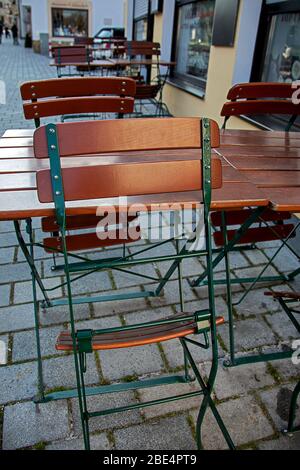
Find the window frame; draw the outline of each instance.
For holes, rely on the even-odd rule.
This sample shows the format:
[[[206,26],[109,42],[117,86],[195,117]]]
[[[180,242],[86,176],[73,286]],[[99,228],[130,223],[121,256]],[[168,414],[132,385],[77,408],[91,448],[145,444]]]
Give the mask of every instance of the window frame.
[[[176,72],[176,66],[172,66],[170,72],[169,82],[188,92],[201,98],[205,95],[207,80],[190,76],[187,74],[180,74]],[[172,44],[172,50],[171,57],[172,61],[176,62],[176,57],[178,38],[179,16],[180,12],[180,8],[185,5],[199,2],[200,0],[176,0],[174,18],[174,22]],[[213,32],[213,26],[212,29]]]
[[[89,14],[89,9],[85,8],[81,8],[59,7],[51,7],[51,27],[52,37],[57,38],[73,38],[77,35],[62,35],[64,36],[56,35],[54,33],[54,29],[53,14],[53,10],[71,11],[78,10],[76,11],[86,12],[87,14],[87,33],[85,37],[89,37],[89,19],[90,21]]]
[[[300,12],[299,0],[291,0],[287,2],[283,1],[278,3],[268,4],[264,3],[262,9],[258,30],[250,80],[250,82],[262,82],[263,71],[268,47],[268,40],[273,16],[288,13],[286,14]],[[270,116],[270,117],[262,115],[263,116],[251,116],[249,119],[256,124],[265,128],[276,130],[284,130],[290,117],[284,116]],[[299,128],[300,118],[298,117],[294,125],[297,128]],[[245,116],[244,119],[248,120]]]

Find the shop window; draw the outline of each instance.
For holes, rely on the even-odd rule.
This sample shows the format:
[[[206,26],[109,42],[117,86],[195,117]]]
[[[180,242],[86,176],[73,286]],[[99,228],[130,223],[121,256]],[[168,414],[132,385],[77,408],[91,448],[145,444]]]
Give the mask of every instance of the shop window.
[[[215,0],[186,1],[182,0],[178,1],[177,14],[177,31],[174,58],[176,62],[172,77],[183,85],[191,85],[198,88],[205,89],[206,85],[212,37],[213,21],[214,16]]]
[[[88,37],[88,10],[78,9],[74,9],[52,8],[52,33],[54,37],[64,37],[83,36]]]

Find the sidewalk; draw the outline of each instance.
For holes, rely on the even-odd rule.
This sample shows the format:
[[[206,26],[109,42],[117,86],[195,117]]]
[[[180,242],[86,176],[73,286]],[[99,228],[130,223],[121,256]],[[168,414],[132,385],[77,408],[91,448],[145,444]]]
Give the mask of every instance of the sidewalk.
[[[35,395],[37,370],[30,273],[18,246],[11,222],[1,222],[0,227],[0,340],[5,342],[8,351],[6,365],[0,367],[0,448],[7,449],[33,448],[38,449],[82,449],[81,429],[76,401],[70,400],[35,406],[31,399]],[[218,408],[237,446],[244,449],[300,449],[300,433],[292,438],[284,437],[280,431],[286,426],[290,393],[300,375],[300,366],[294,366],[290,360],[224,369],[222,363],[228,352],[228,324],[219,327],[220,366],[214,392]],[[180,450],[195,449],[195,421],[199,407],[199,398],[186,400],[91,420],[92,449],[125,449]],[[108,351],[91,355],[87,378],[89,384],[110,383],[183,370],[183,357],[179,342],[175,340],[161,345],[150,345],[129,351],[125,350]],[[299,336],[294,327],[289,323],[277,304],[263,295],[265,289],[260,286],[235,309],[236,321],[237,349],[242,353],[260,349],[278,350]],[[9,128],[24,128],[33,125],[24,121],[18,88],[22,81],[33,79],[45,79],[56,75],[48,65],[48,59],[22,47],[13,46],[4,40],[0,48],[1,65],[0,79],[5,81],[7,92],[7,106],[0,105],[0,133]],[[180,309],[176,277],[166,287],[164,296],[158,299],[144,299],[78,306],[75,310],[78,326],[88,328],[113,326],[169,315]],[[62,387],[75,386],[72,355],[62,357],[54,348],[55,340],[59,331],[68,325],[68,309],[62,307],[56,310],[39,311],[46,387],[53,391]],[[78,286],[78,295],[81,291],[110,293],[118,289],[127,292],[137,288],[136,277],[105,270],[97,276],[91,276]],[[262,251],[254,250],[242,253],[234,252],[231,257],[234,275],[245,276],[258,271],[273,254],[276,243],[265,243]],[[158,398],[166,389],[155,388],[101,398],[89,398],[92,408],[141,402]],[[186,311],[206,306],[206,295],[203,288],[191,290],[186,277],[193,277],[204,269],[200,260],[189,260],[184,263],[184,290],[187,302]],[[208,412],[204,429],[204,446],[209,449],[221,449],[225,445],[212,417]],[[300,262],[284,249],[268,273],[272,274],[294,270]],[[38,249],[38,266],[48,286],[53,286],[61,278],[51,272],[51,257]],[[219,286],[216,290],[217,313],[226,317],[225,289]],[[164,276],[167,265],[161,263],[146,266],[144,272],[150,276]],[[209,355],[201,349],[197,357],[203,372],[208,371]],[[167,394],[182,394],[182,385],[171,385]],[[42,236],[37,219],[34,223],[36,241]],[[234,289],[234,300],[238,299],[244,288],[237,285]],[[286,288],[300,290],[300,278]],[[140,281],[139,289],[149,288],[148,283]],[[223,264],[216,276],[224,276]],[[169,253],[169,246],[160,251]]]

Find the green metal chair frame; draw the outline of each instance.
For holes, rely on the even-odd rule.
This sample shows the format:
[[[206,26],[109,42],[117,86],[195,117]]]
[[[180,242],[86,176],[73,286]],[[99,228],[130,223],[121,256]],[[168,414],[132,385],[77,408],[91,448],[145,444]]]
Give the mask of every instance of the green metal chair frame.
[[[265,295],[273,297],[275,301],[278,301],[281,306],[283,310],[300,335],[300,311],[299,307],[300,297],[300,293],[292,292],[269,291],[264,293]],[[284,434],[288,434],[290,435],[295,432],[300,431],[300,425],[295,425],[296,414],[297,406],[297,402],[300,392],[300,380],[296,386],[293,392],[291,399],[289,415],[288,424],[287,429],[283,430]],[[298,310],[294,305],[296,302],[298,305]]]
[[[203,446],[201,432],[204,416],[209,406],[230,449],[234,449],[234,445],[211,397],[214,382],[217,374],[218,360],[217,331],[216,332],[217,319],[215,309],[212,257],[212,248],[210,215],[211,195],[213,172],[211,161],[211,121],[207,119],[198,119],[200,139],[199,151],[202,146],[202,157],[200,165],[199,184],[202,194],[204,209],[205,240],[206,245],[204,254],[206,257],[208,269],[208,309],[190,314],[181,314],[167,319],[137,324],[137,325],[95,330],[76,330],[74,317],[72,289],[70,276],[71,272],[66,244],[66,229],[65,225],[66,215],[65,201],[69,199],[74,200],[77,194],[80,199],[95,198],[95,193],[83,193],[78,181],[78,188],[68,181],[67,169],[61,169],[59,150],[60,142],[57,126],[51,124],[46,127],[46,136],[51,166],[51,170],[41,170],[37,175],[39,199],[44,203],[49,196],[54,202],[56,215],[61,235],[69,306],[71,331],[69,338],[74,357],[78,397],[85,449],[90,449],[90,442],[89,421],[94,417],[101,416],[168,402],[203,394],[203,399],[197,421],[197,443],[200,450]],[[86,370],[86,355],[93,352],[96,337],[115,334],[125,334],[130,331],[138,333],[143,331],[147,328],[158,328],[164,325],[180,325],[185,321],[193,322],[196,334],[204,334],[204,344],[199,343],[184,336],[181,340],[186,358],[194,373],[200,388],[197,392],[188,393],[178,396],[172,396],[144,403],[125,406],[119,408],[90,412],[87,403],[87,396],[112,392],[136,389],[180,382],[188,382],[190,379],[188,375],[165,378],[138,381],[133,383],[112,385],[90,389],[86,388],[84,378]],[[212,354],[212,362],[208,380],[204,380],[201,375],[188,347],[188,343],[195,344],[201,347],[208,348],[208,332],[211,336]],[[52,195],[45,195],[45,180],[52,186]],[[158,131],[160,124],[156,119],[153,123],[153,132]],[[177,126],[172,128],[180,134],[180,118]],[[154,162],[159,172],[161,162]],[[158,193],[163,191],[161,185],[156,188]],[[136,194],[140,194],[141,186],[137,186]],[[115,197],[120,196],[120,190],[116,189]],[[188,162],[181,162],[183,168]],[[77,168],[77,175],[83,169]],[[171,191],[165,182],[167,191]],[[70,193],[70,183],[73,187]],[[99,166],[99,175],[102,170]]]

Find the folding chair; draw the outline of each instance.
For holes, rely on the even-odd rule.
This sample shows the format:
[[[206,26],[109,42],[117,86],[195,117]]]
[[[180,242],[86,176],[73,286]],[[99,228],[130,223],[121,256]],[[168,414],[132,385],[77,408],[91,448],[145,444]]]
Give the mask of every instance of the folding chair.
[[[202,449],[201,428],[207,408],[210,407],[230,449],[235,447],[213,401],[211,395],[217,372],[218,363],[216,326],[224,321],[216,316],[215,307],[212,262],[212,247],[210,217],[211,189],[222,187],[222,170],[220,160],[211,161],[211,146],[218,145],[219,131],[216,123],[207,119],[171,119],[169,120],[151,120],[152,133],[149,133],[149,120],[144,121],[136,128],[138,121],[128,120],[126,124],[126,134],[120,135],[125,150],[152,148],[155,135],[155,149],[181,148],[192,147],[199,148],[199,160],[170,162],[164,161],[145,163],[84,167],[62,168],[58,149],[65,148],[70,152],[76,142],[79,128],[91,147],[92,139],[95,134],[95,122],[63,125],[59,128],[52,124],[35,132],[35,143],[37,147],[48,149],[51,165],[51,170],[42,170],[37,173],[37,186],[38,196],[41,203],[54,202],[64,257],[70,315],[70,331],[64,331],[57,337],[56,350],[73,352],[77,385],[77,391],[85,448],[90,449],[89,421],[94,417],[160,404],[193,396],[203,395],[197,422],[197,444]],[[205,235],[205,252],[208,268],[208,309],[191,313],[183,312],[165,319],[121,327],[95,330],[77,330],[74,320],[72,288],[70,276],[72,270],[68,258],[65,220],[67,211],[65,202],[74,201],[131,196],[144,198],[151,194],[163,194],[167,203],[169,193],[199,190],[199,203],[203,203]],[[101,394],[181,382],[187,382],[191,379],[186,375],[157,378],[148,380],[141,380],[128,384],[119,384],[89,389],[85,385],[86,355],[95,351],[135,347],[169,340],[176,338],[180,338],[185,354],[199,384],[199,390],[177,396],[171,396],[136,405],[132,405],[92,412],[88,410],[87,398],[89,394]],[[188,345],[193,344],[207,349],[209,332],[212,346],[212,362],[207,382],[203,379],[193,358]],[[114,137],[119,130],[117,121],[109,122],[110,132],[106,133],[106,145],[114,141]],[[188,337],[192,334],[203,335],[203,344]],[[100,134],[104,122],[96,122]],[[202,160],[200,151],[202,147]]]
[[[274,298],[274,300],[279,301],[279,303],[296,329],[300,334],[300,303],[300,293],[294,292],[265,292],[265,295],[270,296]],[[300,393],[300,380],[294,390],[292,395],[291,400],[288,423],[287,429],[283,432],[290,434],[300,430],[300,425],[295,425],[296,414],[298,397]]]
[[[151,59],[156,69],[156,75],[152,79],[151,74],[152,70],[151,66],[146,66],[147,73],[147,77],[144,77],[141,70],[142,66],[132,66],[130,69],[130,76],[136,79],[137,83],[136,97],[136,112],[138,116],[171,116],[166,104],[163,101],[163,88],[167,80],[168,73],[162,75],[160,71],[160,65],[159,63],[161,51],[159,43],[144,41],[127,41],[125,44],[125,52],[129,59],[139,58],[144,59]],[[148,104],[155,105],[155,113],[146,113],[144,107]]]
[[[221,116],[225,117],[223,126],[224,130],[228,121],[231,116],[254,115],[287,115],[291,116],[288,122],[285,130],[289,132],[300,112],[300,105],[294,104],[292,100],[292,96],[295,90],[292,86],[292,84],[282,83],[252,82],[254,83],[244,83],[233,86],[229,91],[227,97],[230,101],[225,103],[221,112]]]
[[[51,49],[52,56],[57,70],[57,74],[59,78],[63,76],[71,76],[78,75],[82,76],[86,73],[90,74],[93,68],[92,65],[93,59],[91,47],[84,45],[64,46],[52,46]],[[67,66],[68,72],[63,74],[62,69],[66,68]],[[72,71],[75,66],[76,72]]]
[[[136,89],[135,81],[129,78],[83,77],[85,78],[67,78],[35,81],[23,83],[20,88],[21,96],[23,100],[24,119],[34,120],[36,127],[40,126],[41,118],[56,116],[61,116],[62,122],[66,119],[79,119],[95,118],[98,116],[90,113],[100,113],[99,118],[108,113],[113,113],[121,119],[125,114],[133,112],[134,104],[134,97]],[[78,216],[67,217],[66,226],[68,230],[81,230],[96,227],[101,218],[94,216]],[[99,240],[82,236],[72,248],[79,249],[99,247]],[[56,221],[54,217],[42,218],[42,231],[56,233]],[[53,238],[48,240],[50,245],[55,239],[55,234]],[[134,218],[129,218],[130,223]]]
[[[283,275],[273,276],[265,276],[264,273],[275,257],[269,262],[258,276],[232,279],[230,264],[230,244],[236,249],[243,249],[256,247],[256,243],[277,240],[283,241],[281,247],[286,246],[297,256],[293,248],[288,245],[288,240],[295,236],[297,226],[290,221],[292,214],[288,212],[282,212],[266,210],[256,218],[254,209],[250,208],[245,210],[217,212],[212,214],[212,223],[215,229],[214,234],[214,240],[217,248],[224,250],[224,255],[226,270],[226,278],[217,282],[226,284],[229,323],[230,359],[225,361],[225,366],[232,366],[258,360],[267,360],[263,355],[236,359],[234,343],[233,306],[232,300],[231,285],[237,283],[251,284],[235,305],[239,305],[258,282],[287,281],[287,277]],[[226,97],[232,101],[224,103],[220,116],[225,116],[223,130],[230,116],[236,116],[252,114],[287,114],[292,115],[286,130],[289,130],[300,113],[300,106],[292,103],[291,98],[293,90],[290,84],[267,83],[247,83],[235,85],[230,91]],[[199,287],[205,278],[205,272],[190,284],[194,287]],[[270,359],[279,359],[285,356],[271,354]],[[288,276],[290,280],[297,275],[298,270]],[[231,243],[238,237],[236,244]],[[276,252],[277,256],[281,248]],[[251,221],[250,225],[246,221]]]

